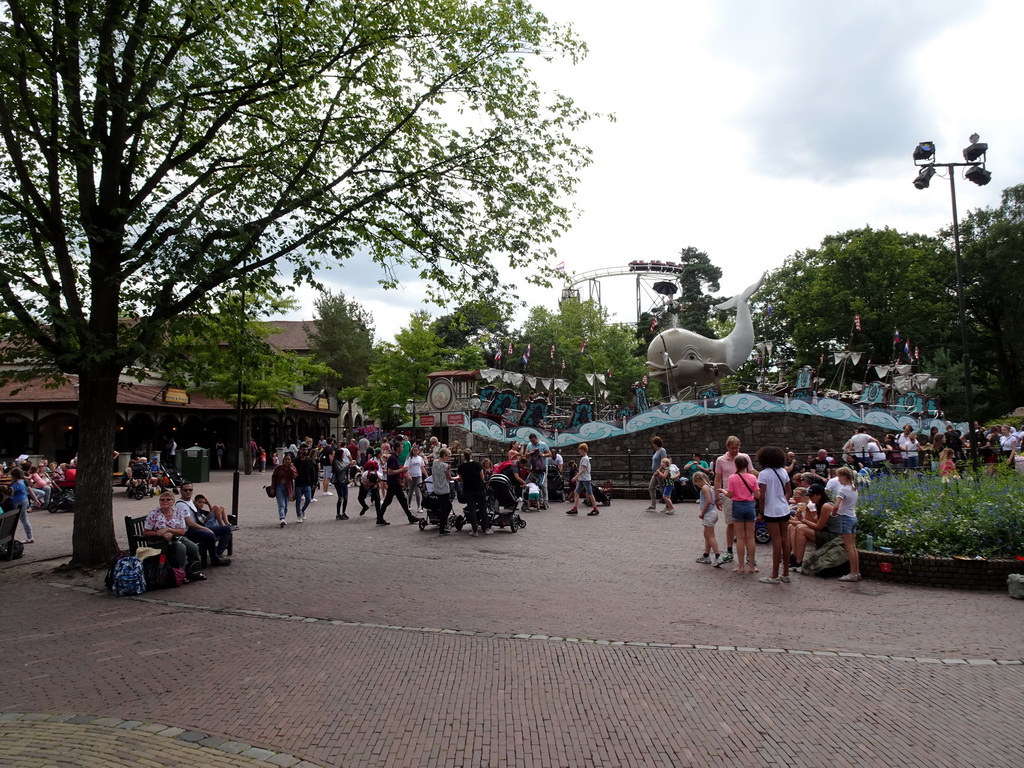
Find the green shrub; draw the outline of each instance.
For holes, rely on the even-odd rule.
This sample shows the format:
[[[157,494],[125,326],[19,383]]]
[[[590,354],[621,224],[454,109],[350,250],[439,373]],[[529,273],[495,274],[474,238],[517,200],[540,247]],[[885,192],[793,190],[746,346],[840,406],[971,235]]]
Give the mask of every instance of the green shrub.
[[[968,477],[960,481],[943,482],[941,478],[927,473],[878,476],[867,486],[861,488],[858,500],[858,531],[861,545],[867,534],[873,534],[875,547],[888,546],[896,553],[908,555],[1010,557],[1024,554],[1024,478],[1012,472],[1001,472],[994,476],[984,475],[977,481]]]

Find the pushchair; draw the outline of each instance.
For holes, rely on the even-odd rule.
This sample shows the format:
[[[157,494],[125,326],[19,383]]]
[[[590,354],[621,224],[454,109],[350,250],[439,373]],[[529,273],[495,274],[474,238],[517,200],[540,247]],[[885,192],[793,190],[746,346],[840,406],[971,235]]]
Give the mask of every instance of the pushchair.
[[[428,525],[440,526],[441,521],[440,514],[442,499],[440,495],[431,492],[424,495],[423,500],[423,506],[426,511],[426,516],[420,519],[418,524],[421,531],[425,530]],[[451,511],[448,516],[446,530],[450,531],[456,526],[461,529],[462,526],[457,524],[455,512]]]
[[[47,508],[50,513],[67,512],[73,512],[75,501],[75,481],[60,481],[51,486],[51,493]]]
[[[129,468],[130,477],[128,479],[126,485],[126,492],[129,497],[134,499],[139,500],[151,495],[150,484],[150,473],[146,464],[138,464]]]
[[[518,491],[506,475],[495,474],[488,480],[487,490],[488,513],[491,525],[503,528],[507,526],[512,533],[516,532],[520,528],[526,528],[526,521],[520,516],[519,511],[521,501]]]
[[[163,470],[164,476],[161,480],[161,486],[165,489],[171,490],[174,495],[178,493],[179,489],[184,483],[188,482],[178,471],[175,466],[167,466],[161,465],[161,469]]]
[[[613,490],[613,485],[611,481],[606,481],[600,485],[592,484],[592,490],[596,502],[602,506],[611,506],[611,494]]]
[[[549,471],[547,476],[548,492],[548,498],[549,502],[564,502],[566,499],[565,481],[562,475],[556,471]]]

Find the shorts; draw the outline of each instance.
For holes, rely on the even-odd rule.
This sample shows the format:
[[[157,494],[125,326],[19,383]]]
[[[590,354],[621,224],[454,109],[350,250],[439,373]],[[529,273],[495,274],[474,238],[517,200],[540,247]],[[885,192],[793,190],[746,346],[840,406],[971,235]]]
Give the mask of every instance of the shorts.
[[[333,478],[333,467],[326,464],[323,468],[323,478],[329,481]]]
[[[723,495],[720,497],[722,502],[722,511],[726,524],[731,524],[734,522],[733,513],[733,500]]]
[[[673,485],[669,485],[664,487],[663,492],[663,497],[670,498],[673,492]]]
[[[589,480],[579,480],[576,485],[575,492],[578,495],[583,495],[592,496],[592,482]]]
[[[857,518],[852,516],[844,515],[840,515],[841,529],[842,535],[855,534],[857,530]]]
[[[732,521],[744,523],[748,522],[753,523],[756,519],[756,506],[755,501],[751,500],[746,501],[736,500],[732,500]]]
[[[713,507],[706,511],[701,521],[704,527],[714,527],[718,520],[718,511]]]

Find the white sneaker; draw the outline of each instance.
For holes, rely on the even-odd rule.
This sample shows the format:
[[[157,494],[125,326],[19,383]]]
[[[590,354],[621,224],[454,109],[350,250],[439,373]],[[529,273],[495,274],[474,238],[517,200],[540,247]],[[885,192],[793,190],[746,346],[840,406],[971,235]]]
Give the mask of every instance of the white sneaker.
[[[704,554],[696,559],[696,562],[702,564],[710,564],[714,561],[710,558],[708,554]]]
[[[721,555],[717,555],[713,562],[713,567],[721,567],[726,561]]]
[[[304,523],[304,515],[298,517],[298,523]]]
[[[316,502],[319,500],[315,497],[313,497],[309,500],[312,502]]]
[[[330,496],[335,495],[330,491],[325,491],[321,494],[326,496]]]

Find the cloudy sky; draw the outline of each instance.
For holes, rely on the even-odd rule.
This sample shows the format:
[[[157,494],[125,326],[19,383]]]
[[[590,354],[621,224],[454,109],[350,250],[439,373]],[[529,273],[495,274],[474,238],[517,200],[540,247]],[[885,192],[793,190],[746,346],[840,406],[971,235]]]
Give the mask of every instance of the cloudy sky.
[[[936,177],[929,190],[916,191],[911,153],[920,140],[936,141],[939,162],[957,162],[973,131],[991,146],[987,162],[993,181],[984,189],[958,177],[956,192],[961,216],[973,208],[997,206],[1001,189],[1024,181],[1024,148],[1013,143],[1024,125],[1024,107],[1017,84],[1019,35],[1024,26],[1024,3],[1014,0],[963,3],[946,0],[863,0],[844,4],[806,0],[637,0],[625,5],[579,0],[534,0],[534,6],[556,21],[571,24],[591,50],[578,66],[558,65],[540,70],[541,83],[569,94],[586,109],[615,114],[618,121],[594,123],[579,137],[595,151],[575,200],[582,214],[557,250],[569,273],[622,265],[634,259],[672,260],[687,245],[706,251],[723,272],[722,294],[734,294],[796,251],[817,246],[826,235],[866,225],[932,234],[951,223],[949,184]],[[413,281],[390,293],[370,286],[350,268],[330,274],[328,282],[356,297],[373,313],[379,338],[390,339],[422,301],[422,291]],[[604,283],[602,295],[620,320],[635,316],[632,283],[621,277]],[[522,292],[529,303],[555,304],[557,290]],[[312,318],[311,294],[300,293],[303,309],[293,317]]]

